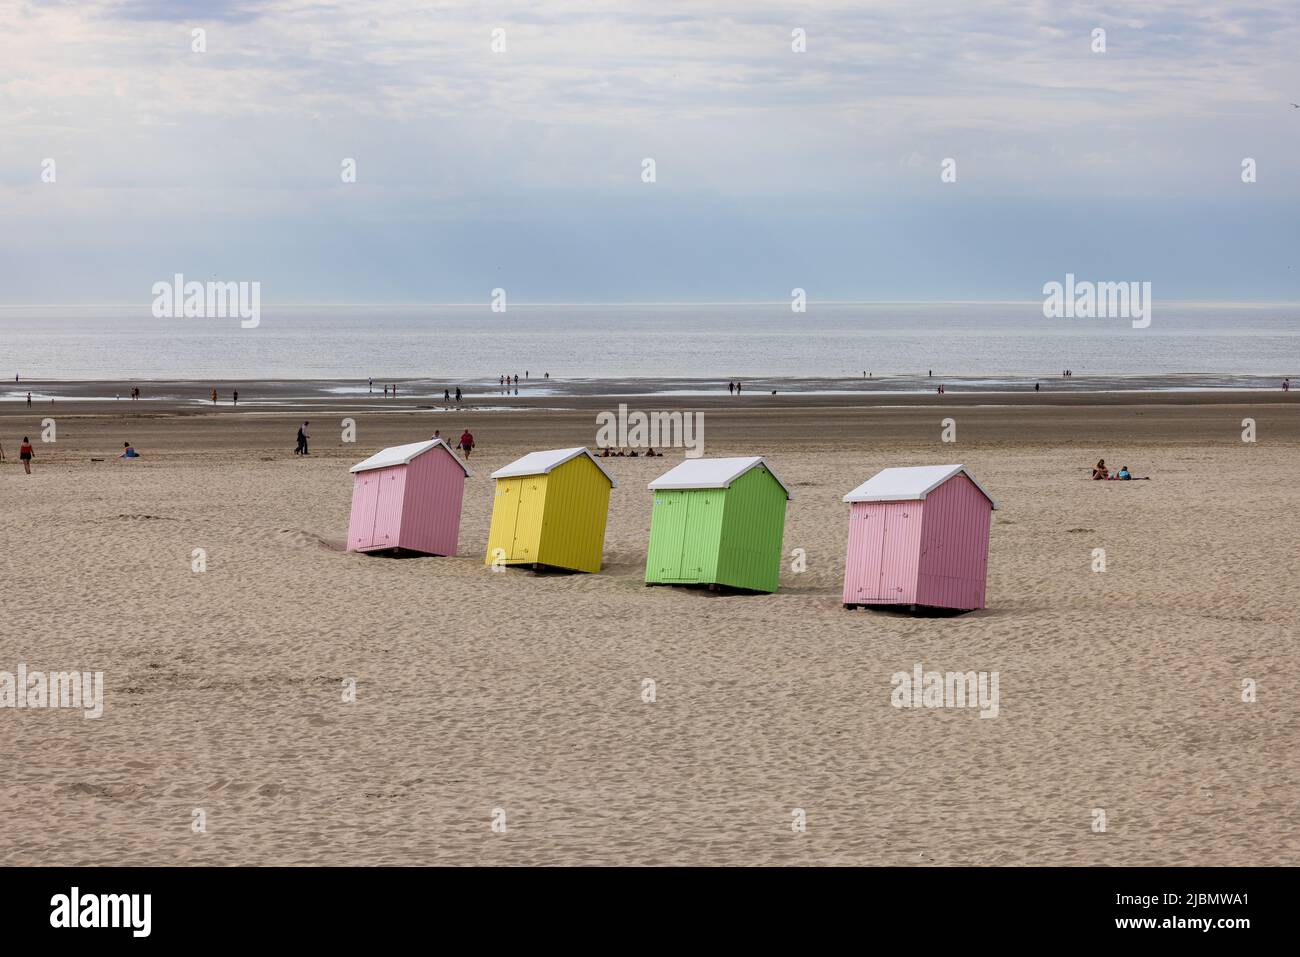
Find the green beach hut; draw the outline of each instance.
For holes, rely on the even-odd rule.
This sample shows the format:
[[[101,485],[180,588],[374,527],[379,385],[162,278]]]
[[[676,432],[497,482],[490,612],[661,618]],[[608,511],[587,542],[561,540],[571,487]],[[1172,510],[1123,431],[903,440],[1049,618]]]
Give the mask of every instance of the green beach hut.
[[[770,593],[778,588],[786,505],[792,493],[761,457],[738,457],[732,458],[688,459],[651,482],[648,487],[654,494],[646,574],[646,584],[703,584]]]

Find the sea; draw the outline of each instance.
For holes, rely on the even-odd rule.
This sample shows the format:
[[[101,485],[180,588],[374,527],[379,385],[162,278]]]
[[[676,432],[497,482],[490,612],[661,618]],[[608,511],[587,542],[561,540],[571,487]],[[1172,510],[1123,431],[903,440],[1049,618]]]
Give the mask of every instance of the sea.
[[[486,302],[466,305],[284,306],[264,302],[256,328],[244,328],[238,318],[154,318],[147,303],[131,306],[0,306],[0,375],[36,380],[192,381],[421,379],[435,382],[488,381],[502,375],[559,380],[673,379],[680,380],[782,379],[823,380],[941,377],[988,380],[1059,377],[1066,368],[1082,377],[1193,377],[1189,381],[1233,387],[1300,374],[1300,304],[1155,302],[1149,327],[1135,329],[1130,319],[1045,318],[1041,302],[809,303],[805,312],[793,312],[789,303],[511,304],[498,313]],[[1164,378],[1164,388],[1182,387]]]

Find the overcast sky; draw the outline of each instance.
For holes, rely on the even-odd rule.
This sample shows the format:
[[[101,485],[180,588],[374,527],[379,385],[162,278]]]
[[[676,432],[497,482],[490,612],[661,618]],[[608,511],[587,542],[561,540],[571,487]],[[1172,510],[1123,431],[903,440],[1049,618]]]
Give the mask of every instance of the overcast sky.
[[[815,299],[1033,299],[1068,271],[1084,279],[1152,281],[1156,298],[1300,300],[1300,108],[1300,5],[1295,2],[991,3],[974,0],[788,4],[660,0],[477,2],[48,2],[0,0],[0,303],[149,303],[152,283],[181,271],[189,279],[260,280],[264,303],[479,302],[503,286],[513,302],[779,300],[799,286]],[[1257,161],[1257,183],[1242,183],[1242,159]],[[341,182],[344,159],[356,159],[357,183]],[[944,158],[956,160],[956,183],[940,181]],[[1106,53],[1092,52],[1094,28],[1106,29]],[[192,52],[194,28],[206,30],[206,52]],[[654,158],[656,182],[642,182],[643,159]],[[806,53],[792,51],[793,30],[806,31]],[[41,182],[44,160],[55,160],[56,182]],[[492,51],[492,30],[504,30],[505,52]]]

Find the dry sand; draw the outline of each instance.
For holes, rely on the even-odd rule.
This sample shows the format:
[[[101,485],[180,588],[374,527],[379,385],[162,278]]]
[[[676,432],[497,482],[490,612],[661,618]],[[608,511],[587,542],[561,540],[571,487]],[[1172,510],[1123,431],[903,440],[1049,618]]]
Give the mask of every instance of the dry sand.
[[[57,444],[40,444],[32,477],[16,463],[19,436],[37,437],[48,408],[0,407],[1,669],[103,670],[107,703],[98,721],[65,710],[0,710],[0,864],[1300,864],[1297,810],[1300,567],[1297,403],[1288,396],[1181,395],[1068,401],[894,399],[899,408],[752,397],[708,405],[707,454],[767,454],[798,495],[788,513],[781,591],[769,597],[642,586],[651,499],[644,484],[679,458],[617,459],[603,573],[584,577],[484,568],[492,470],[529,449],[594,443],[593,400],[571,412],[361,413],[356,446],[340,443],[339,418],[357,405],[314,406],[312,457],[290,455],[298,413],[115,403],[59,405]],[[996,496],[987,611],[945,618],[842,609],[839,598],[846,534],[845,492],[883,466],[964,461]],[[353,463],[381,447],[469,424],[478,436],[457,558],[395,559],[344,553]],[[891,674],[925,668],[1000,672],[1000,716],[983,721],[974,710],[900,710],[890,706]],[[1086,467],[1099,456],[1154,476],[1153,482],[1090,483]],[[941,414],[957,419],[958,443],[939,442]],[[128,438],[145,457],[129,464],[113,457]],[[1240,441],[1242,417],[1257,419],[1259,442]],[[791,832],[791,809],[806,809],[807,833]],[[207,572],[191,572],[192,549],[207,549]],[[788,554],[805,548],[807,572],[791,572]],[[1108,571],[1091,571],[1092,549],[1106,548]],[[357,678],[357,703],[341,701],[345,677]],[[1258,702],[1240,700],[1245,678],[1258,681]],[[496,807],[507,812],[505,835],[489,828]],[[1092,832],[1093,809],[1106,809],[1107,832]],[[657,701],[642,702],[642,679],[657,682]],[[206,812],[206,833],[191,830],[194,808]]]

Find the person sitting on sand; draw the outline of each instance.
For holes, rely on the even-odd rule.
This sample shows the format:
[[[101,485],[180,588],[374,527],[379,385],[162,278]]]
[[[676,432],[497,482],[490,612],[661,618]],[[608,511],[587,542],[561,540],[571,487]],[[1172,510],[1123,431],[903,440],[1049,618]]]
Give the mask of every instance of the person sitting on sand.
[[[1132,477],[1126,465],[1122,465],[1116,477],[1120,480],[1131,480]]]
[[[1095,480],[1104,480],[1109,478],[1109,470],[1105,464],[1104,459],[1100,459],[1097,464],[1092,470],[1092,478]]]
[[[129,442],[124,442],[124,452],[118,457],[127,459],[140,457],[138,453],[132,447]]]

